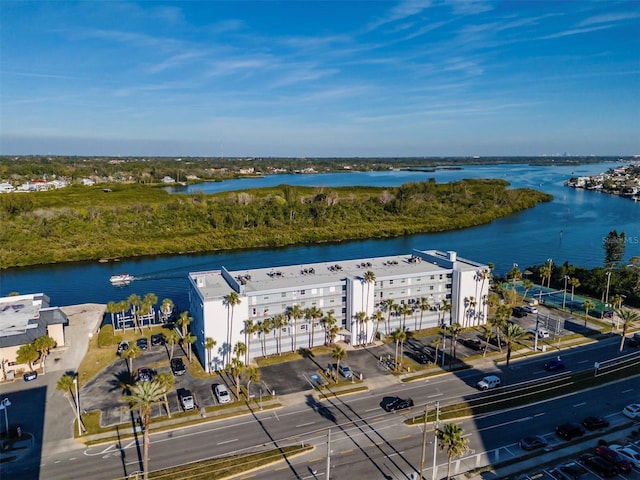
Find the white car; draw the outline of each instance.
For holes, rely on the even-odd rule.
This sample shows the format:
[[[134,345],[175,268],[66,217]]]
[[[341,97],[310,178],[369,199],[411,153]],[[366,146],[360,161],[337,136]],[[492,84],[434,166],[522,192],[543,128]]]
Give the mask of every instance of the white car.
[[[618,453],[633,465],[634,468],[640,469],[640,453],[632,448],[625,446],[612,444],[608,447]]]
[[[537,334],[538,338],[545,339],[550,337],[550,335],[549,331],[543,328],[538,328]],[[527,332],[535,336],[536,332],[535,327],[531,329],[527,330]]]
[[[230,403],[231,401],[231,397],[230,393],[225,385],[221,384],[217,384],[214,389],[215,393],[217,399],[219,404],[223,404]]]
[[[622,413],[629,418],[634,419],[639,418],[640,416],[640,403],[635,403],[633,404],[628,405],[623,409]]]
[[[538,312],[537,308],[531,305],[527,305],[522,307],[522,310],[528,313],[536,314]]]

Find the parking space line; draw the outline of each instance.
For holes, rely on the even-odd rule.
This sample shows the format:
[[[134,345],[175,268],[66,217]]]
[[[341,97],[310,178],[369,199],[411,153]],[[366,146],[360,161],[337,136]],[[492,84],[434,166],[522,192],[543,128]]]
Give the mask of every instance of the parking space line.
[[[304,427],[306,426],[313,425],[317,422],[307,422],[307,423],[296,425],[296,428]]]
[[[233,439],[231,440],[224,441],[222,442],[218,442],[217,445],[222,445],[235,442],[239,440],[237,439]]]
[[[572,405],[573,409],[574,408],[586,405],[587,404],[586,402],[582,402],[577,404]]]

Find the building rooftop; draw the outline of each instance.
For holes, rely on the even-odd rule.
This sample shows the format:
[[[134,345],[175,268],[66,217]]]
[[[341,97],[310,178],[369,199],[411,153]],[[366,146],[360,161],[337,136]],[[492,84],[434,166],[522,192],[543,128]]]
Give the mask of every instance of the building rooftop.
[[[49,299],[45,294],[36,294],[6,297],[0,298],[0,347],[14,346],[32,342],[36,338],[47,334],[47,324],[66,323],[67,319],[63,312],[57,307],[53,308],[49,307]]]

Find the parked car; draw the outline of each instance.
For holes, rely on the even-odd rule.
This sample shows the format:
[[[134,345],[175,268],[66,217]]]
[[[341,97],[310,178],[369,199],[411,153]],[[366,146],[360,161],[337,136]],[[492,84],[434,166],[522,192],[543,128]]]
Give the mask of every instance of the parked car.
[[[146,337],[141,337],[143,338],[139,338],[136,342],[136,344],[141,351],[147,350],[148,346],[148,341]]]
[[[39,374],[35,371],[31,371],[26,373],[23,375],[23,380],[26,382],[32,381],[37,379],[38,375]]]
[[[640,332],[636,332],[633,336],[627,339],[627,344],[631,347],[637,348],[640,347]]]
[[[537,333],[538,338],[543,339],[549,338],[551,336],[550,335],[549,331],[543,328],[538,328],[537,332],[535,328],[527,329],[527,333],[529,333],[535,336],[536,334]]]
[[[151,345],[153,346],[157,346],[164,345],[165,342],[164,337],[162,334],[154,334],[152,335],[151,336]]]
[[[634,419],[639,418],[640,416],[640,403],[635,403],[633,404],[628,405],[623,409],[622,413],[629,418]]]
[[[414,406],[414,402],[411,398],[403,399],[398,397],[385,405],[384,408],[387,412],[390,412],[404,409],[409,408]]]
[[[118,355],[123,355],[121,354],[129,349],[129,342],[125,340],[122,341],[118,343],[117,352]]]
[[[494,375],[486,376],[476,384],[477,388],[484,391],[490,389],[499,387],[501,384],[500,378]]]
[[[612,444],[608,447],[613,450],[619,454],[627,460],[634,468],[640,469],[640,453],[637,451],[627,446]]]
[[[529,314],[521,307],[514,307],[512,311],[512,316],[518,318],[526,317]]]
[[[570,440],[576,437],[580,437],[585,434],[585,429],[581,425],[577,423],[573,423],[569,422],[560,425],[556,427],[555,431],[558,436],[566,440]]]
[[[531,305],[528,305],[521,307],[524,312],[535,314],[539,312],[538,311],[536,307]]]
[[[599,445],[595,450],[596,455],[600,456],[617,467],[620,472],[624,473],[628,473],[632,471],[632,466],[630,462],[620,454],[607,446],[603,445]]]
[[[195,408],[195,401],[193,396],[191,392],[186,389],[182,388],[177,391],[183,410],[187,411]]]
[[[407,352],[407,355],[411,358],[416,362],[420,364],[426,365],[427,364],[432,360],[427,354],[420,352]]]
[[[353,374],[349,366],[345,364],[341,364],[339,367],[339,371],[342,376],[346,379],[350,380],[353,378]]]
[[[137,377],[138,381],[151,381],[153,376],[153,374],[152,370],[146,367],[143,367],[138,369],[137,373]]]
[[[580,462],[584,465],[593,470],[598,474],[606,478],[612,478],[618,475],[619,472],[616,466],[598,456],[590,454],[583,454],[580,458]]]
[[[478,351],[482,350],[483,346],[483,344],[481,340],[477,338],[462,338],[461,341],[463,345],[473,350]]]
[[[542,448],[548,446],[548,441],[541,436],[536,435],[534,436],[529,436],[522,438],[519,442],[520,448],[527,451]]]
[[[564,480],[578,480],[584,475],[588,473],[586,469],[583,466],[576,462],[568,462],[568,463],[560,465],[555,469],[558,477]]]
[[[174,375],[184,375],[186,372],[186,368],[182,358],[178,357],[171,359],[171,368]]]
[[[557,371],[566,368],[566,365],[563,360],[559,357],[558,358],[551,360],[550,361],[545,363],[544,366],[545,370],[550,371]]]
[[[225,404],[231,402],[231,395],[227,387],[223,384],[216,384],[214,388],[214,392],[217,400],[219,404]]]
[[[596,430],[601,428],[605,428],[609,426],[609,421],[608,421],[602,417],[596,416],[589,416],[582,420],[582,425],[588,430]]]

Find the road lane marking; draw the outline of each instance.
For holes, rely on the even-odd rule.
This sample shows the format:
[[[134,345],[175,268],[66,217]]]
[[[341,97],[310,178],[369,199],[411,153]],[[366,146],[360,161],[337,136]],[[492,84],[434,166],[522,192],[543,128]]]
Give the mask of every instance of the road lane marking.
[[[442,393],[436,393],[438,394],[433,394],[428,396],[427,398],[432,398],[436,397],[441,396],[444,394]]]
[[[222,442],[218,442],[217,445],[222,445],[235,442],[239,440],[237,439],[233,439],[231,440],[224,441]]]
[[[635,390],[633,389],[628,389],[626,390],[622,390],[624,391],[620,392],[624,394],[632,392]]]
[[[582,402],[577,404],[572,405],[573,409],[574,408],[586,405],[587,404],[586,402]]]
[[[296,425],[296,428],[304,427],[312,425],[313,425],[317,422],[307,422],[307,423]]]
[[[533,415],[534,419],[536,417],[545,415],[545,412],[539,412],[541,413],[537,413]]]

